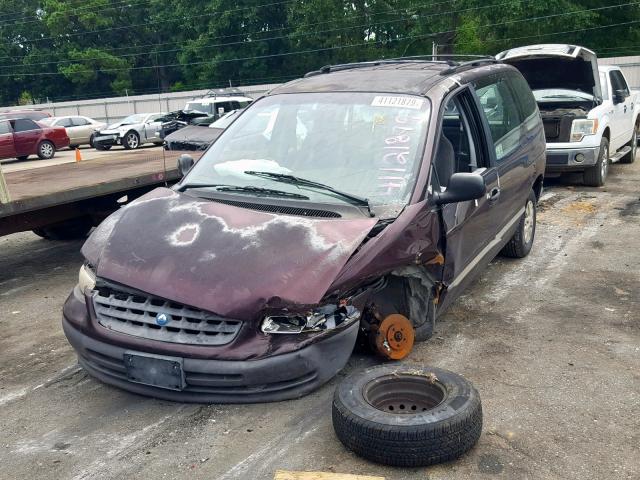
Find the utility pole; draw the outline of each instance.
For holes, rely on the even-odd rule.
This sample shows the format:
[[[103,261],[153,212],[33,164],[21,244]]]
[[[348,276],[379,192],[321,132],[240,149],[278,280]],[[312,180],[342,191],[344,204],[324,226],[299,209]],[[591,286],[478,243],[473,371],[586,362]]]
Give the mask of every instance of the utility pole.
[[[2,169],[2,167],[0,164],[0,203],[8,203],[11,201],[9,193]]]
[[[438,45],[434,40],[432,43],[432,58],[433,60],[437,60],[438,50]]]

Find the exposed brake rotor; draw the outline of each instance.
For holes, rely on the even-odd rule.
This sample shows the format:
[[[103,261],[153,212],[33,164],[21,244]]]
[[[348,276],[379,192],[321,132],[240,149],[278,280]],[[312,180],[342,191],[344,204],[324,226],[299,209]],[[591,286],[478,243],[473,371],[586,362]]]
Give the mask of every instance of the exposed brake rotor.
[[[371,340],[376,351],[383,356],[390,359],[397,360],[405,358],[411,351],[414,343],[415,335],[413,326],[409,320],[404,316],[400,314],[391,314],[383,319],[372,334]]]

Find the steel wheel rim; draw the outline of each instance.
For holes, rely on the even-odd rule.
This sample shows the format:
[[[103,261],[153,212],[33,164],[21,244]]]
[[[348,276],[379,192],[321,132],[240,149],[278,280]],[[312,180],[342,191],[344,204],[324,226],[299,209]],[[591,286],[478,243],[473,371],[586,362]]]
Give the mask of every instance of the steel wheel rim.
[[[138,140],[136,135],[134,134],[129,134],[127,137],[127,141],[128,145],[132,148],[136,148],[138,145]]]
[[[46,143],[41,146],[41,153],[45,156],[49,157],[51,154],[53,149],[51,145],[47,143]]]
[[[634,128],[632,140],[632,160],[635,159],[636,154],[637,150],[637,132]]]
[[[397,415],[418,414],[434,409],[446,399],[446,388],[433,376],[419,375],[408,373],[399,373],[392,375],[387,375],[373,380],[363,387],[363,398],[373,407],[383,412]]]
[[[529,200],[526,205],[525,209],[524,218],[524,223],[523,234],[525,243],[528,244],[531,240],[533,236],[534,220],[534,211],[533,202]]]
[[[602,178],[605,178],[607,174],[608,166],[608,160],[609,158],[608,153],[608,149],[605,145],[603,152],[603,155],[601,167],[601,174]]]

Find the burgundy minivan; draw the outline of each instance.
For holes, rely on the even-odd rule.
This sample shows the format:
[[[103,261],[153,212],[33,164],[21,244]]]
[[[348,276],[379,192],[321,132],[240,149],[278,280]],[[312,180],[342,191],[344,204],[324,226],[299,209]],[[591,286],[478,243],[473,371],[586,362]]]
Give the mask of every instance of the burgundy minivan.
[[[81,250],[85,259],[77,284],[63,307],[63,328],[84,369],[94,377],[129,391],[172,400],[202,402],[248,402],[280,400],[302,396],[330,379],[347,363],[358,336],[387,358],[402,358],[415,340],[430,338],[436,319],[497,253],[524,258],[534,245],[537,200],[541,194],[545,164],[545,137],[536,102],[524,78],[516,69],[487,58],[465,63],[411,59],[397,59],[328,67],[276,88],[250,105],[219,136],[196,163],[184,154],[178,162],[184,177],[175,187],[156,189],[115,212],[96,228]]]
[[[56,150],[69,146],[69,138],[64,127],[51,127],[27,118],[19,118],[15,119],[0,120],[0,158],[16,158],[20,160],[25,160],[31,155],[38,155],[39,158],[46,159],[52,158],[55,154]]]

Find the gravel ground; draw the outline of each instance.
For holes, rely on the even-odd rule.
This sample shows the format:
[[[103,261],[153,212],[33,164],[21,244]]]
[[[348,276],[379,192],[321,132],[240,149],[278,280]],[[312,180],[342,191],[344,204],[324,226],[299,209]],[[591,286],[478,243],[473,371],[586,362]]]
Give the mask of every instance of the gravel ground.
[[[337,381],[353,369],[376,363],[376,358],[354,355],[345,370],[327,386],[297,401],[245,406],[185,405],[136,396],[97,382],[77,366],[75,355],[61,331],[61,305],[77,279],[80,242],[49,242],[27,232],[0,238],[0,479],[51,478],[141,478],[272,479],[276,469],[379,475],[391,479],[639,479],[640,471],[640,161],[632,165],[612,165],[606,188],[586,188],[570,177],[548,184],[541,207],[536,241],[531,255],[523,260],[496,259],[437,325],[435,338],[416,347],[407,361],[453,369],[474,382],[482,397],[485,417],[482,437],[475,448],[456,462],[422,469],[392,469],[368,463],[345,450],[333,434],[330,417],[331,397]]]

